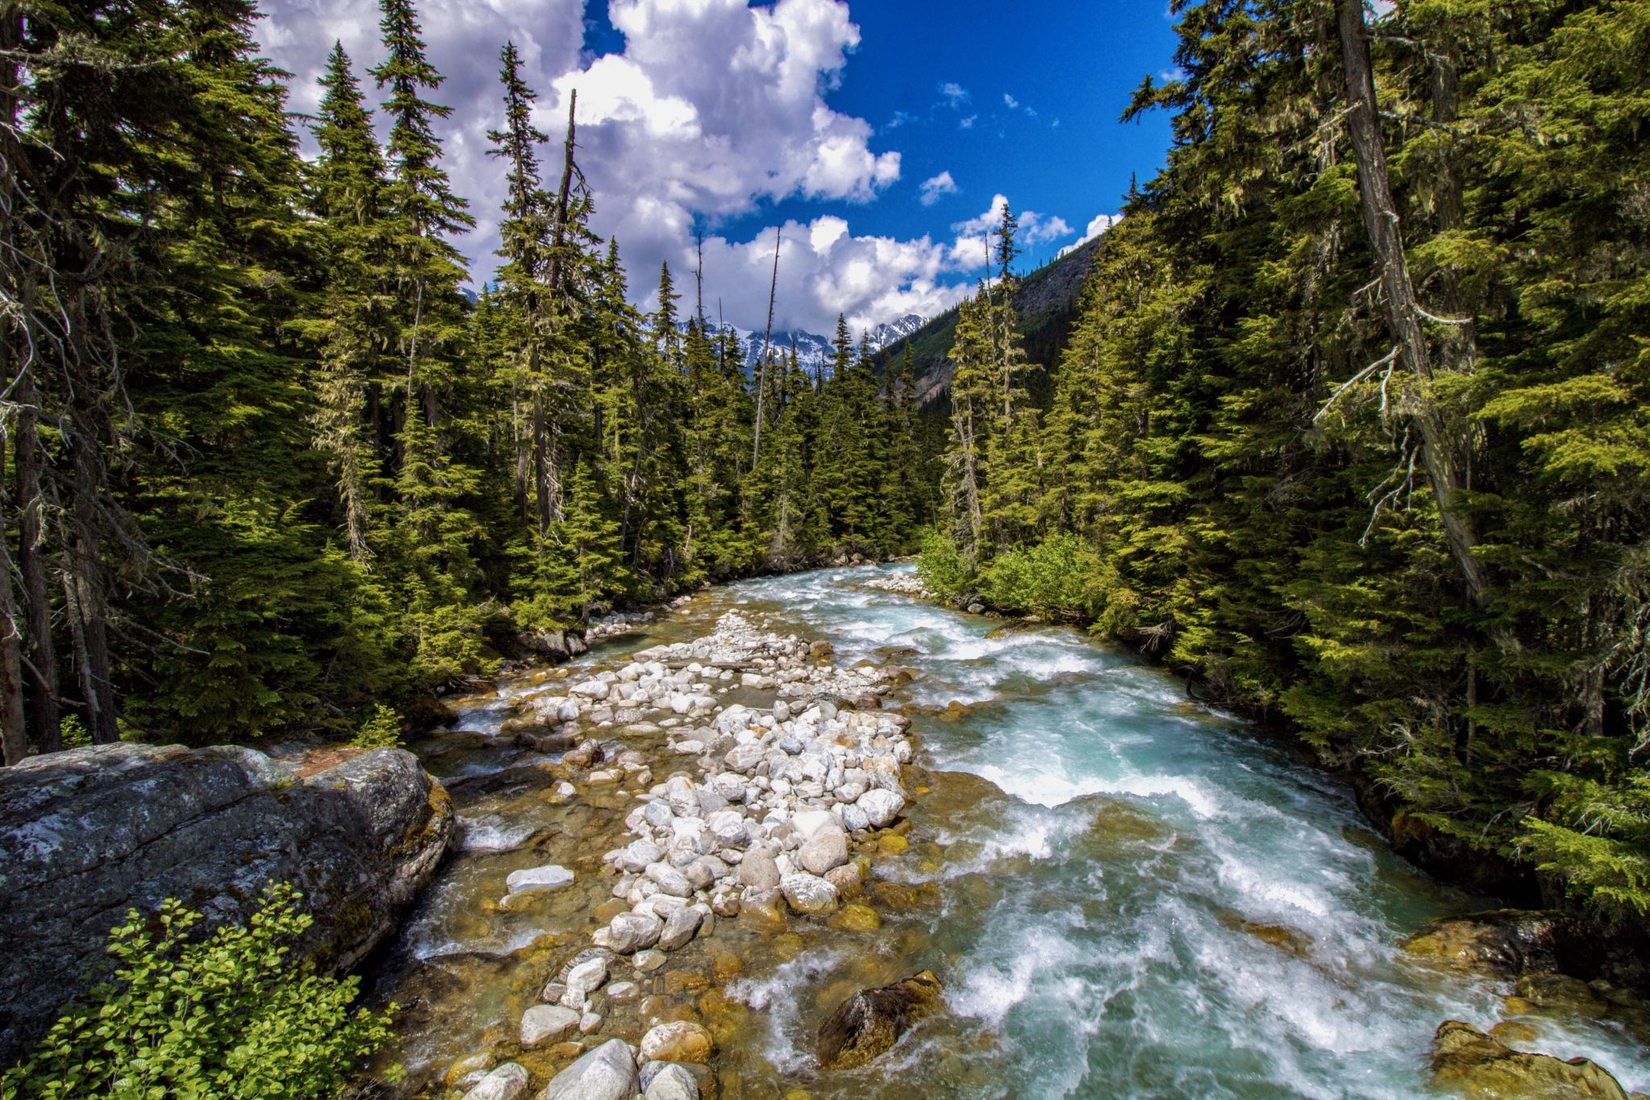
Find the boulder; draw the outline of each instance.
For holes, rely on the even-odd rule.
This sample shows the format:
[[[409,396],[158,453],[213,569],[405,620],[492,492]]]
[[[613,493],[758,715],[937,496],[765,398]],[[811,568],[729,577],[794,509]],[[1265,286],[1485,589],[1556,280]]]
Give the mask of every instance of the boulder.
[[[1551,1098],[1555,1100],[1628,1100],[1628,1094],[1612,1075],[1588,1059],[1576,1058],[1567,1061],[1544,1054],[1517,1051],[1462,1021],[1445,1021],[1435,1033],[1432,1066],[1434,1084],[1468,1100],[1497,1100],[1504,1097]]]
[[[627,912],[614,917],[606,930],[607,947],[617,954],[630,954],[652,947],[657,943],[664,924],[658,917],[643,913]]]
[[[905,800],[901,795],[893,791],[878,788],[867,791],[857,799],[855,805],[864,812],[873,827],[884,828],[893,822],[904,808]]]
[[[703,1025],[689,1021],[672,1021],[656,1025],[643,1036],[640,1046],[642,1060],[702,1064],[707,1063],[715,1047],[713,1036]]]
[[[1495,977],[1516,977],[1527,972],[1568,969],[1559,956],[1570,954],[1569,945],[1584,935],[1577,919],[1555,911],[1495,910],[1432,921],[1403,943],[1404,951],[1414,957],[1436,961],[1452,968]]]
[[[644,1100],[700,1100],[700,1091],[697,1082],[692,1073],[683,1066],[675,1063],[655,1063],[661,1066],[659,1071],[651,1075],[644,1092]]]
[[[520,1023],[519,1036],[521,1047],[531,1049],[554,1041],[576,1028],[582,1015],[577,1010],[559,1005],[540,1004],[529,1008],[523,1015]]]
[[[397,927],[402,914],[430,879],[454,837],[455,821],[448,795],[409,752],[400,749],[338,750],[294,767],[239,746],[198,749],[118,743],[38,756],[0,771],[0,968],[0,1065],[8,1064],[55,1019],[62,1002],[85,992],[108,973],[107,934],[132,908],[153,913],[166,898],[176,898],[205,915],[204,930],[248,919],[271,882],[290,882],[303,893],[302,907],[316,919],[293,953],[332,974],[350,969]]]
[[[779,887],[788,905],[796,912],[807,914],[830,912],[837,907],[839,900],[837,889],[828,881],[815,875],[806,873],[793,873],[782,877]]]
[[[613,1039],[583,1055],[555,1076],[539,1096],[538,1100],[632,1100],[638,1091],[637,1068],[632,1050],[623,1040]]]
[[[529,1091],[530,1081],[528,1072],[521,1065],[511,1062],[499,1066],[490,1072],[463,1096],[463,1100],[519,1100]]]
[[[704,917],[700,910],[689,907],[683,907],[670,914],[666,919],[657,945],[661,950],[670,951],[676,950],[690,942],[698,931]]]
[[[847,836],[842,827],[833,821],[830,825],[817,829],[803,844],[797,852],[797,860],[804,869],[815,875],[822,875],[846,863],[849,857]]]
[[[507,890],[511,893],[534,889],[552,889],[567,885],[573,881],[574,877],[573,873],[567,869],[558,865],[545,865],[539,867],[523,869],[510,873],[507,877],[506,884]]]
[[[779,886],[781,878],[774,855],[766,847],[752,847],[738,865],[737,877],[740,885],[763,891],[775,889]]]
[[[842,1003],[819,1032],[816,1054],[820,1065],[827,1069],[846,1069],[864,1065],[889,1049],[915,1022],[937,1010],[941,1004],[942,987],[935,975],[927,970],[894,984],[855,993]]]

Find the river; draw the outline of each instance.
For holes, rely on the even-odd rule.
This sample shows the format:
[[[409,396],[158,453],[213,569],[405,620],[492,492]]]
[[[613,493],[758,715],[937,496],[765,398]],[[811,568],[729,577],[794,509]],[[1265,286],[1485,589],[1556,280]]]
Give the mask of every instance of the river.
[[[839,664],[895,660],[918,677],[884,702],[909,712],[918,753],[905,850],[877,856],[875,877],[904,886],[902,906],[880,905],[881,928],[856,932],[800,919],[782,936],[717,925],[735,961],[677,986],[717,1018],[722,1096],[901,1097],[1411,1097],[1431,1095],[1426,1064],[1434,1028],[1450,1017],[1487,1029],[1508,1016],[1509,985],[1438,970],[1405,956],[1399,943],[1427,920],[1486,907],[1489,901],[1439,885],[1393,854],[1367,827],[1343,787],[1240,721],[1191,703],[1174,677],[1069,628],[1006,625],[864,586],[875,570],[850,568],[744,582],[696,596],[635,637],[601,646],[580,663],[595,668],[649,644],[691,638],[731,607],[764,615],[775,627],[833,643]],[[514,1020],[557,960],[599,923],[591,914],[609,897],[599,855],[624,841],[622,818],[635,801],[620,790],[557,796],[498,729],[517,701],[546,682],[544,672],[465,703],[459,727],[419,746],[431,771],[449,781],[464,821],[464,851],[446,867],[381,970],[378,991],[404,1004],[400,1057],[433,1096],[440,1070],[457,1057],[508,1043]],[[823,1073],[812,1062],[813,1033],[845,993],[927,968],[944,982],[948,1012],[920,1023],[891,1053],[859,1070]],[[1528,1049],[1596,1059],[1631,1088],[1650,1089],[1650,1056],[1618,1025],[1584,1018],[1521,1016]],[[518,913],[497,910],[505,874],[552,860],[575,870],[576,885]],[[653,780],[665,778],[671,762],[653,758]]]

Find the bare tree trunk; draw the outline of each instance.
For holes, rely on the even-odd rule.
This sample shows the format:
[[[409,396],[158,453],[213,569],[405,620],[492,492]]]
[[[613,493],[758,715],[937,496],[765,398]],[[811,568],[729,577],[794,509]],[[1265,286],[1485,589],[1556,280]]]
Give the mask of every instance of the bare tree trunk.
[[[27,622],[27,663],[25,683],[31,737],[39,752],[57,751],[61,746],[58,686],[47,564],[43,548],[44,541],[42,468],[43,459],[37,433],[37,393],[31,376],[19,390],[24,407],[20,413],[15,456],[18,483],[19,569],[23,583],[23,596]]]
[[[101,435],[82,412],[75,419],[73,506],[72,531],[69,540],[69,571],[67,579],[77,622],[75,637],[88,729],[95,744],[118,742],[115,696],[111,675],[107,625],[109,606],[100,539],[102,516],[98,498],[102,489],[101,464],[94,450]]]
[[[1409,273],[1380,133],[1377,99],[1362,0],[1338,0],[1338,26],[1349,104],[1348,123],[1356,160],[1363,219],[1380,268],[1388,324],[1402,360],[1415,378],[1406,389],[1404,410],[1422,437],[1421,457],[1437,503],[1449,548],[1473,601],[1483,602],[1488,582],[1483,565],[1472,555],[1479,539],[1469,520],[1460,513],[1460,497],[1470,486],[1471,435],[1467,425],[1452,423],[1431,392],[1433,372],[1422,322],[1423,317]]]
[[[757,404],[753,435],[753,454],[752,471],[759,465],[761,432],[765,415],[764,406],[767,387],[768,362],[777,290],[777,277],[782,239],[782,229],[776,226],[776,240],[772,279],[770,285],[770,299],[762,351],[758,366],[757,391]]]
[[[546,292],[535,313],[548,309],[550,317],[530,316],[529,322],[542,335],[550,330],[550,322],[559,316],[561,305],[566,299],[564,255],[571,213],[570,207],[573,182],[578,173],[575,156],[577,90],[570,93],[568,119],[565,133],[563,167],[553,220],[553,233]],[[555,435],[545,397],[548,380],[538,377],[542,367],[536,348],[533,372],[533,407],[532,411],[533,457],[540,535],[547,533],[551,524],[562,517],[563,485]]]
[[[13,562],[4,538],[5,521],[11,508],[4,484],[0,481],[0,763],[8,766],[18,764],[28,753],[28,743],[24,704],[24,689],[21,658],[23,626],[15,595]],[[3,453],[10,424],[10,415],[0,415],[0,453]],[[11,370],[9,344],[0,341],[0,365]]]

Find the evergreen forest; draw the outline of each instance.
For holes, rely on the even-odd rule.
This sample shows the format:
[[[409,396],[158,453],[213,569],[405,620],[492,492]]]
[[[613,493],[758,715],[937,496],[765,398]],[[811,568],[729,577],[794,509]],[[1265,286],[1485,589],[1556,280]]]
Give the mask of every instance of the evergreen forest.
[[[652,602],[728,577],[912,550],[937,496],[912,387],[897,368],[882,372],[841,322],[831,363],[810,372],[786,348],[767,348],[752,378],[736,336],[678,293],[668,268],[658,272],[657,310],[643,316],[631,304],[617,246],[587,229],[595,197],[577,162],[574,122],[552,142],[532,124],[534,97],[513,44],[503,44],[489,155],[509,183],[496,270],[471,273],[456,245],[475,217],[451,183],[435,125],[448,115],[411,0],[382,3],[382,53],[368,66],[333,48],[315,118],[288,113],[286,75],[259,58],[252,0],[104,0],[0,7],[0,202],[5,544],[0,590],[0,691],[6,762],[86,740],[208,744],[295,733],[350,736],[392,702],[416,716],[423,701],[545,638],[553,649],[601,610]],[[300,157],[300,127],[312,136],[317,156]]]
[[[389,704],[415,717],[428,699],[601,615],[738,577],[916,552],[929,587],[952,600],[1081,625],[1177,669],[1195,700],[1255,716],[1356,778],[1365,807],[1408,848],[1485,887],[1560,896],[1618,922],[1650,911],[1650,0],[1400,0],[1372,18],[1361,0],[1173,0],[1178,70],[1142,82],[1126,112],[1173,117],[1167,168],[1135,188],[1102,243],[1069,340],[1048,363],[1032,360],[1014,303],[1019,251],[1013,213],[996,228],[993,270],[958,314],[949,393],[921,410],[907,357],[875,354],[840,320],[830,363],[811,372],[785,347],[748,351],[663,269],[652,313],[636,310],[619,247],[588,228],[604,185],[579,170],[577,129],[543,133],[517,48],[502,43],[490,155],[509,185],[495,270],[470,271],[457,245],[476,217],[452,183],[437,125],[448,113],[412,0],[382,0],[382,49],[371,59],[332,50],[315,118],[289,112],[287,76],[259,57],[253,0],[86,0],[0,5],[0,495],[0,723],[7,763],[83,741],[213,744],[300,733],[350,738]]]
[[[1368,25],[1362,0],[1176,1],[1178,75],[1143,81],[1127,113],[1170,112],[1175,138],[1165,171],[1129,195],[1122,220],[1105,235],[1073,334],[1055,363],[1027,363],[1007,294],[983,287],[958,316],[945,479],[948,518],[924,554],[924,576],[943,593],[1081,623],[1180,668],[1196,699],[1242,710],[1295,733],[1320,761],[1357,777],[1364,807],[1413,853],[1490,889],[1569,898],[1629,924],[1650,913],[1650,205],[1650,4],[1408,0]],[[1008,224],[997,238],[1000,282],[1012,283],[1013,237]],[[1037,371],[1053,395],[1040,406],[1027,397]]]

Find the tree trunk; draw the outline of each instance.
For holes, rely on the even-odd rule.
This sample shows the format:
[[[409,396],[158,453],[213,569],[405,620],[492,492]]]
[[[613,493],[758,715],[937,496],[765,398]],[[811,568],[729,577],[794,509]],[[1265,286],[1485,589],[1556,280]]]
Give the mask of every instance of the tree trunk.
[[[88,729],[95,744],[108,744],[119,740],[108,640],[108,596],[101,553],[99,492],[101,488],[100,465],[93,449],[100,434],[77,415],[77,437],[75,441],[74,516],[70,547],[69,585],[77,623],[75,638]]]
[[[1431,393],[1433,376],[1420,308],[1409,273],[1380,132],[1377,100],[1362,0],[1339,0],[1338,26],[1349,104],[1348,123],[1356,160],[1363,219],[1380,267],[1387,321],[1401,359],[1415,378],[1405,387],[1404,410],[1420,433],[1423,465],[1437,501],[1448,546],[1474,603],[1483,601],[1488,583],[1483,565],[1472,554],[1479,540],[1469,520],[1460,513],[1460,497],[1470,486],[1470,433],[1465,425],[1453,423]]]
[[[53,752],[61,748],[57,674],[47,562],[43,550],[44,533],[43,518],[42,454],[37,434],[38,396],[32,377],[27,377],[19,393],[24,408],[20,411],[15,456],[18,486],[19,568],[23,583],[23,597],[27,621],[27,665],[24,676],[31,738],[38,752]]]

